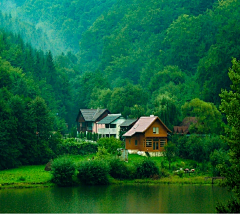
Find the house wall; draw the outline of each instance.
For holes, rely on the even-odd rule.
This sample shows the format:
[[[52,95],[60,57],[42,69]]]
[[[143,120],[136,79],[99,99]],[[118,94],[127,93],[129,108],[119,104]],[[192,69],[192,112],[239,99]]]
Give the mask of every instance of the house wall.
[[[94,123],[93,128],[93,132],[98,133],[98,129],[101,128],[105,128],[105,124],[97,124],[97,122],[98,122],[107,116],[110,112],[108,110],[104,112]]]
[[[117,119],[110,124],[115,124],[116,126],[116,128],[106,128],[105,124],[98,124],[97,127],[97,131],[98,133],[103,135],[106,136],[112,135],[116,137],[118,139],[119,139],[120,125],[121,124],[127,119],[122,118],[118,118],[120,119]],[[102,125],[104,126],[101,126]]]
[[[82,123],[80,122],[85,122],[85,119],[84,119],[82,114],[80,113],[78,117],[78,118],[77,122]]]
[[[134,136],[130,137],[126,137],[125,142],[125,148],[131,150],[138,150],[142,151],[142,150],[144,147],[143,143],[144,141],[144,134],[140,133],[141,134],[135,134]],[[137,140],[137,145],[135,145],[135,141]]]
[[[167,131],[163,124],[158,120],[157,120],[146,130],[145,135],[145,137],[167,137]],[[159,134],[153,133],[153,127],[158,127],[159,129]]]
[[[120,125],[125,121],[127,120],[123,118],[120,118],[112,122],[112,124],[116,124],[116,137],[118,140],[120,136],[119,135],[121,126],[120,128]]]

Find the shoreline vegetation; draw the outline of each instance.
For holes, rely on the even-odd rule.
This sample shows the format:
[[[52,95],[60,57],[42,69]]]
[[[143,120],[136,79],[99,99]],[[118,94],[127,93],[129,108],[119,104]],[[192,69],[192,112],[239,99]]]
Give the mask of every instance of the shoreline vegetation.
[[[18,168],[13,169],[9,169],[0,171],[0,189],[17,188],[26,188],[47,187],[51,187],[58,186],[51,181],[52,175],[50,171],[44,171],[45,165],[34,165],[32,166],[22,166]],[[113,177],[109,178],[109,185],[136,185],[147,184],[151,185],[164,184],[174,184],[183,185],[187,184],[198,185],[212,185],[212,179],[204,179],[210,176],[210,174],[201,174],[200,172],[190,173],[186,173],[181,177],[172,173],[170,173],[169,177],[164,177],[157,179],[154,178],[125,180],[120,180],[112,178]],[[74,158],[76,162],[78,162],[85,159],[89,159],[93,157],[93,155],[81,156],[71,156],[71,158]],[[129,165],[134,161],[144,158],[137,155],[129,155]],[[160,162],[163,157],[154,157],[153,160]],[[221,184],[222,180],[216,180],[213,185]],[[76,182],[73,186],[81,185],[81,183],[76,181]]]

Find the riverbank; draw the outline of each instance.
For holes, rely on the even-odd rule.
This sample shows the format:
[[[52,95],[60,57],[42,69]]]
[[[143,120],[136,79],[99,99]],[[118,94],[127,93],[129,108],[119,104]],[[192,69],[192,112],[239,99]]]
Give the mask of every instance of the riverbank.
[[[15,188],[21,188],[52,187],[56,185],[51,182],[51,173],[43,170],[45,166],[25,166],[15,169],[0,171],[0,189]],[[123,185],[134,184],[138,185],[143,184],[175,184],[182,185],[187,184],[202,185],[211,184],[211,179],[205,179],[205,176],[195,176],[186,174],[182,178],[176,175],[171,175],[168,177],[157,179],[145,179],[123,180],[117,180],[110,177],[110,185]],[[214,183],[214,185],[220,183],[221,181],[220,179]]]
[[[18,168],[5,170],[0,171],[0,189],[13,188],[23,188],[44,187],[51,187],[56,185],[51,182],[52,177],[51,172],[44,170],[46,165],[39,165],[35,166],[22,166]],[[205,177],[211,176],[207,174],[201,174],[197,172],[195,173],[184,173],[181,178],[177,175],[172,174],[174,173],[169,173],[169,177],[162,177],[159,179],[145,179],[123,180],[117,180],[110,177],[110,184],[114,185],[135,184],[182,184],[194,184],[203,185],[212,183],[211,179],[205,179]],[[132,164],[133,162],[138,161],[144,157],[136,155],[129,155],[129,160],[128,164]],[[76,163],[84,159],[91,159],[93,155],[86,156],[71,156]],[[162,162],[162,157],[153,157],[154,161],[160,166],[161,160]],[[222,182],[221,180],[214,181],[214,185]]]

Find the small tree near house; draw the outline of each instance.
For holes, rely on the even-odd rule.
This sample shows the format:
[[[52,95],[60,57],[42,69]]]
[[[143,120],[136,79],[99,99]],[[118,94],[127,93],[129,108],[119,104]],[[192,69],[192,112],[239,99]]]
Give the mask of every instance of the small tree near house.
[[[171,163],[176,159],[177,149],[176,145],[171,142],[168,143],[168,144],[164,146],[164,149],[163,154],[166,160],[168,161],[169,165],[169,170],[171,167]]]

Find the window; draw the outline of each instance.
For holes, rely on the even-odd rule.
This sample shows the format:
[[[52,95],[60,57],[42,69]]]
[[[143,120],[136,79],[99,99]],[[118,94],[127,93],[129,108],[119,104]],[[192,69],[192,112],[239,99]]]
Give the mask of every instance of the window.
[[[109,124],[105,124],[105,128],[109,128]]]
[[[131,144],[131,140],[129,138],[129,144]]]
[[[110,124],[110,128],[116,128],[116,124]]]
[[[160,140],[160,147],[164,147],[164,146],[166,142],[165,140]]]
[[[146,147],[152,147],[152,140],[146,140]]]
[[[159,134],[159,127],[153,127],[153,133],[155,134]]]
[[[157,141],[156,144],[156,150],[160,149],[159,148],[158,145],[159,145]]]
[[[138,141],[136,139],[135,141],[135,146],[139,145],[138,144]]]

